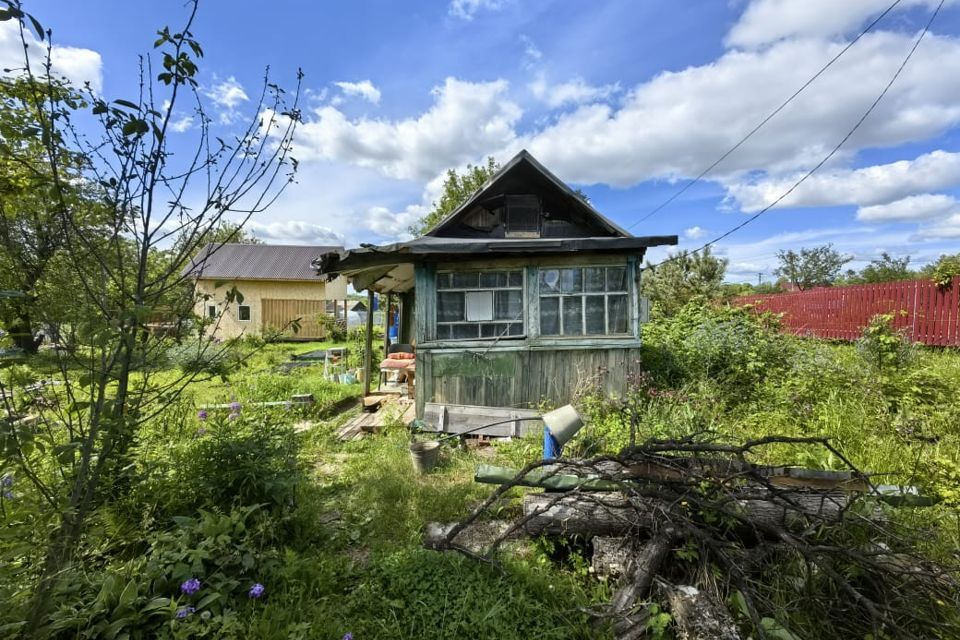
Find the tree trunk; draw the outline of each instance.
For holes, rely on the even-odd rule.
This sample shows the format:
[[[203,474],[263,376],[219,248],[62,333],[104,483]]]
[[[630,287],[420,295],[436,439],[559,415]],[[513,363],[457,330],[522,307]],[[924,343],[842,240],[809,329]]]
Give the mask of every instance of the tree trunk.
[[[513,523],[505,520],[474,521],[458,533],[451,543],[464,547],[474,553],[481,554],[500,537],[507,533]],[[445,550],[448,534],[457,523],[445,523],[431,522],[426,525],[423,543],[426,548],[437,550]],[[507,537],[514,540],[524,535],[523,528],[518,528]]]
[[[688,586],[678,586],[667,589],[667,597],[674,622],[675,636],[677,640],[741,640],[739,631],[726,608],[713,594]]]
[[[646,597],[660,568],[670,552],[676,540],[676,532],[671,529],[667,529],[657,534],[647,542],[630,562],[626,581],[614,595],[610,607],[610,613],[618,618],[613,627],[619,640],[625,640],[641,637],[640,630],[645,631],[645,617],[637,617],[634,610],[638,602]]]
[[[665,520],[669,508],[665,502],[652,498],[633,498],[629,501],[619,493],[573,493],[557,498],[557,493],[525,494],[523,501],[523,516],[531,516],[524,527],[529,534],[604,536],[623,536],[639,530],[649,530]],[[848,502],[847,495],[815,492],[793,492],[787,495],[792,504],[772,495],[750,500],[744,499],[729,503],[729,511],[760,527],[797,529],[807,526],[811,520],[834,522],[839,521]]]
[[[529,535],[578,535],[593,536],[598,535],[617,536],[624,535],[634,530],[649,530],[654,523],[654,514],[657,504],[654,500],[636,500],[634,505],[619,493],[571,493],[558,498],[558,493],[526,494],[523,499],[523,516],[529,518],[524,526]]]
[[[623,575],[629,566],[634,552],[634,538],[627,537],[595,536],[592,541],[593,552],[591,566],[592,572],[599,577],[611,577]]]
[[[9,326],[8,329],[15,346],[28,354],[32,355],[37,353],[39,347],[40,341],[34,338],[33,329],[30,314],[28,310],[22,308],[17,310],[14,320]]]

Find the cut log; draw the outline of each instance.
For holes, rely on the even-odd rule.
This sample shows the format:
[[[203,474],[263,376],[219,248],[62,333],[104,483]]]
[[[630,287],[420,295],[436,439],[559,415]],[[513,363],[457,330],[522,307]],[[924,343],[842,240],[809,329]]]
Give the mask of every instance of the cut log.
[[[591,571],[599,577],[612,577],[624,574],[634,554],[634,539],[629,537],[595,536],[592,541],[593,553]]]
[[[527,494],[523,500],[523,514],[529,518],[525,526],[529,534],[601,536],[623,536],[639,530],[648,530],[667,519],[667,508],[663,502],[652,498],[633,498],[629,500],[620,493],[592,493],[550,494]],[[792,492],[783,497],[769,496],[738,500],[727,504],[730,514],[738,514],[760,527],[782,527],[790,529],[804,528],[814,521],[836,522],[840,520],[849,500],[845,494],[810,492]]]
[[[658,533],[643,546],[640,551],[630,562],[626,581],[613,596],[610,607],[610,614],[615,617],[614,630],[619,640],[625,640],[639,637],[637,628],[641,623],[635,618],[637,602],[646,597],[655,578],[676,540],[676,534],[671,528]]]
[[[531,535],[547,535],[621,536],[633,531],[650,529],[653,524],[653,515],[656,511],[656,500],[645,501],[637,500],[634,506],[620,493],[598,493],[554,494],[525,494],[523,501],[523,514],[527,521],[524,528]]]
[[[689,586],[679,586],[667,588],[667,598],[673,619],[676,640],[741,640],[739,630],[726,609],[712,593]]]
[[[513,523],[509,521],[499,520],[481,521],[472,523],[459,532],[452,542],[463,547],[474,553],[481,554],[485,552],[494,541],[507,532]],[[433,522],[427,524],[424,533],[424,546],[431,549],[438,550],[445,549],[448,534],[457,523],[441,523]],[[517,528],[508,538],[515,539],[525,536],[525,532],[521,528]]]

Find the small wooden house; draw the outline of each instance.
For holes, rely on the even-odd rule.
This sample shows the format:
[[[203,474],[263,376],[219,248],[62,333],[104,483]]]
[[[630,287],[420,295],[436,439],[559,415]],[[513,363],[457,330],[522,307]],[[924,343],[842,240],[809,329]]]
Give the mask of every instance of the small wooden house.
[[[648,246],[677,244],[677,236],[635,237],[601,214],[524,150],[493,175],[484,186],[424,236],[408,242],[327,253],[315,262],[320,274],[348,277],[355,289],[400,297],[400,342],[416,344],[417,415],[423,417],[427,407],[467,407],[471,416],[485,412],[476,408],[532,408],[545,400],[554,404],[568,403],[582,384],[592,379],[612,394],[625,390],[627,373],[637,360],[645,305],[639,295],[640,263]]]
[[[209,328],[210,332],[221,338],[261,335],[265,331],[284,329],[294,320],[299,319],[300,329],[296,334],[290,334],[291,339],[304,340],[319,339],[325,337],[325,328],[316,321],[320,314],[328,314],[331,301],[334,317],[344,316],[347,300],[346,281],[342,277],[330,280],[318,276],[310,264],[317,254],[341,249],[334,246],[301,246],[227,243],[206,245],[191,261],[183,273],[194,280],[199,296],[195,314],[216,319]],[[244,300],[230,302],[226,301],[226,292],[235,286]]]

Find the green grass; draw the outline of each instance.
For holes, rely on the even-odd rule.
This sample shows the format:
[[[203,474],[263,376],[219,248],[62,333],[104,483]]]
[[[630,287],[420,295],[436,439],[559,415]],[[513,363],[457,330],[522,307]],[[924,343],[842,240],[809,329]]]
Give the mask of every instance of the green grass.
[[[611,587],[585,574],[581,557],[558,565],[539,544],[530,544],[495,567],[451,553],[441,554],[422,549],[422,530],[427,521],[453,521],[468,514],[493,488],[472,481],[478,462],[518,467],[540,456],[539,435],[497,445],[489,456],[445,445],[440,466],[426,477],[415,474],[408,451],[409,434],[397,423],[377,435],[353,442],[338,442],[335,431],[357,411],[331,416],[328,409],[343,399],[359,396],[359,385],[339,385],[322,379],[323,364],[281,374],[276,368],[292,354],[330,347],[327,343],[267,344],[226,378],[194,383],[179,408],[158,419],[142,433],[139,484],[122,503],[106,505],[92,533],[75,582],[96,584],[106,570],[138,577],[137,558],[148,552],[143,540],[173,528],[166,516],[147,522],[142,517],[165,483],[191,481],[171,465],[200,451],[196,406],[237,400],[242,404],[286,399],[295,393],[313,393],[319,402],[310,410],[243,408],[244,431],[224,421],[221,435],[240,457],[246,442],[257,443],[256,423],[263,419],[279,430],[276,437],[295,439],[297,464],[272,466],[276,474],[297,473],[294,498],[283,497],[251,531],[252,540],[265,541],[264,562],[253,570],[268,592],[263,600],[230,599],[228,613],[217,614],[209,623],[193,618],[190,628],[223,638],[341,638],[348,631],[358,640],[373,638],[604,638],[605,630],[593,628],[583,609],[609,601]],[[656,372],[649,385],[658,392],[643,402],[638,438],[670,438],[704,431],[735,442],[771,434],[828,436],[842,454],[882,482],[915,484],[927,492],[945,493],[960,480],[960,456],[960,352],[926,349],[905,369],[883,379],[866,366],[854,346],[769,338],[766,349],[723,361],[730,350],[718,341],[715,369],[690,373],[656,364],[656,347],[670,344],[670,336],[650,340],[647,363]],[[615,452],[628,442],[622,415],[598,398],[583,406],[591,421],[566,451],[570,455]],[[932,509],[901,510],[898,517],[927,532],[923,552],[939,558],[960,546],[956,496]],[[842,460],[813,447],[779,445],[758,451],[756,461],[840,469]],[[40,503],[27,496],[6,513],[21,524],[31,522]],[[23,540],[0,538],[0,561],[22,554]],[[81,612],[90,606],[90,597],[77,585],[63,599]],[[520,490],[513,490],[496,517],[516,517]],[[182,637],[187,629],[172,624],[144,636]],[[308,431],[292,435],[290,425],[306,420],[315,424]],[[0,617],[1,627],[17,608],[12,604]],[[191,474],[204,474],[203,464],[189,467]],[[805,624],[802,611],[796,613],[800,630]],[[687,340],[690,334],[685,328],[675,339]],[[22,582],[18,598],[29,592]],[[49,364],[40,360],[33,372]]]

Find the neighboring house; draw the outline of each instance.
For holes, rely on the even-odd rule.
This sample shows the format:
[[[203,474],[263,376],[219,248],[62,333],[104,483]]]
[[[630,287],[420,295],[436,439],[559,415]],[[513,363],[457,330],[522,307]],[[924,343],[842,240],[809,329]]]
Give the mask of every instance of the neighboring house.
[[[291,339],[305,340],[324,338],[324,330],[317,321],[319,315],[327,313],[328,301],[334,301],[335,316],[341,317],[347,301],[346,280],[341,277],[330,281],[317,275],[310,263],[318,254],[342,249],[334,246],[297,246],[250,244],[208,244],[200,251],[183,273],[194,278],[199,297],[195,313],[214,320],[209,330],[218,337],[227,338],[243,335],[261,335],[264,331],[288,328],[292,321],[299,319],[300,329],[297,333],[286,332]],[[243,295],[243,301],[226,302],[226,294],[233,286]]]
[[[618,394],[626,389],[628,373],[639,360],[640,326],[645,318],[639,293],[640,265],[647,247],[677,244],[677,236],[635,237],[603,216],[524,150],[492,176],[483,187],[422,238],[396,244],[322,254],[316,263],[320,273],[348,278],[357,291],[365,289],[400,297],[400,343],[416,343],[417,414],[448,416],[444,407],[483,407],[532,408],[544,401],[558,406],[570,402],[583,384],[596,383],[603,392]]]

